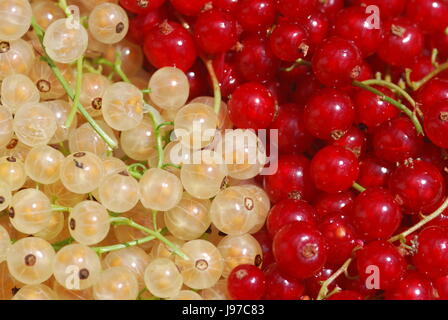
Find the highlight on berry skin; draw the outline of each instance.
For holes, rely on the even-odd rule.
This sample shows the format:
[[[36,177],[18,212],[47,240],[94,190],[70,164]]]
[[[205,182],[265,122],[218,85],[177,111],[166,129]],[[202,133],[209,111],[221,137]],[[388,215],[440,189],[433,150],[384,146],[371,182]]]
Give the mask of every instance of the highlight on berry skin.
[[[448,55],[448,1],[437,0],[0,0],[0,300],[153,300],[250,300],[297,300],[369,300],[448,300]]]

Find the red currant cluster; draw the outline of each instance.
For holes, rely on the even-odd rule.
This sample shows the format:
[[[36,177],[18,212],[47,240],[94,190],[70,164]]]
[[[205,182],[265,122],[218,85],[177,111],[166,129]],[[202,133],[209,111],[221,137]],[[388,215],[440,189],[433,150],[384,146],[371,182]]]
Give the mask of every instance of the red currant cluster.
[[[319,299],[342,300],[380,299],[448,299],[448,202],[446,198],[448,131],[448,33],[448,2],[444,0],[156,0],[149,1],[120,0],[120,4],[131,13],[129,39],[143,46],[149,69],[174,66],[186,72],[190,83],[190,99],[213,93],[213,81],[209,81],[208,71],[228,105],[230,118],[235,127],[246,129],[277,129],[279,134],[279,150],[278,169],[275,174],[256,178],[268,194],[273,205],[265,228],[255,235],[262,246],[264,257],[263,268],[241,264],[229,275],[228,286],[230,297],[238,299]]]

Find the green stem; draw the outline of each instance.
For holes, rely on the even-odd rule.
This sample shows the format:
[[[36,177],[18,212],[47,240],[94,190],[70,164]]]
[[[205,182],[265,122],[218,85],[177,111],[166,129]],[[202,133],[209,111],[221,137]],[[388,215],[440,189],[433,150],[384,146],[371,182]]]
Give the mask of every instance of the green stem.
[[[144,94],[149,94],[153,91],[152,90],[148,88],[149,89],[144,89],[140,91]]]
[[[367,189],[365,188],[359,184],[355,182],[352,187],[356,190],[360,192],[361,193],[365,191]]]
[[[124,82],[131,83],[130,79],[127,76],[122,69],[122,64],[121,53],[117,51],[116,54],[115,62],[112,62],[104,58],[99,58],[94,60],[94,62],[101,65],[105,65],[111,67],[115,73],[119,75]]]
[[[381,80],[371,79],[373,80],[368,80],[361,82],[363,83],[370,86],[371,85],[376,85],[389,88],[405,98],[411,105],[415,110],[416,105],[416,101],[403,89],[401,88],[397,85],[391,82],[385,81],[386,80]]]
[[[173,126],[174,124],[174,122],[172,121],[168,121],[170,122],[165,122],[158,125],[156,129],[156,130],[160,130],[162,127],[169,126]]]
[[[293,70],[298,66],[300,65],[311,66],[311,62],[304,60],[300,58],[294,62],[291,66],[284,69],[283,70],[287,72],[291,72]]]
[[[149,115],[151,119],[154,128],[155,134],[156,143],[156,147],[158,155],[158,161],[157,168],[162,168],[164,162],[164,158],[163,141],[162,137],[160,134],[160,130],[161,126],[165,123],[159,124],[158,124],[157,120],[153,113],[149,111]]]
[[[152,236],[165,244],[172,249],[174,253],[186,260],[190,259],[181,251],[179,247],[174,244],[167,239],[160,233],[156,231],[147,228],[141,225],[136,223],[130,219],[129,218],[121,217],[111,217],[110,222],[116,225],[126,225],[130,227],[134,228],[148,234],[148,235]]]
[[[172,167],[180,170],[182,168],[180,167],[182,166],[171,163],[167,163],[163,165],[162,168],[163,169],[165,169],[169,167]]]
[[[58,205],[52,205],[51,208],[52,206],[52,211],[63,212],[70,212],[71,210],[71,208]]]
[[[335,280],[342,274],[347,271],[347,270],[351,263],[353,259],[349,258],[340,268],[325,281],[324,281],[317,297],[317,300],[321,300],[325,299],[328,295],[328,288],[331,283]]]
[[[207,69],[212,82],[214,94],[214,110],[216,114],[219,114],[220,112],[222,96],[220,86],[220,84],[218,80],[214,69],[212,60],[208,59],[203,59],[204,62]]]
[[[152,210],[152,212],[153,226],[154,230],[158,230],[157,217],[158,212],[156,210]]]
[[[146,166],[140,163],[134,163],[136,164],[129,165],[127,169],[130,175],[139,180],[143,177],[143,175],[148,169]],[[141,171],[143,172],[140,172]]]
[[[420,88],[443,71],[448,70],[448,62],[444,62],[446,63],[441,64],[434,70],[428,74],[423,78],[419,81],[413,82],[409,80],[411,86],[414,91],[418,90]],[[408,69],[406,70],[407,78],[409,77],[410,79],[410,74],[411,70]]]
[[[415,225],[403,232],[389,239],[389,242],[393,242],[404,239],[409,235],[413,233],[418,230],[425,225],[436,218],[444,212],[448,207],[448,197],[437,210],[433,213],[427,216],[422,220]]]
[[[69,114],[66,120],[65,126],[66,128],[70,128],[76,115],[78,111],[78,106],[80,103],[80,98],[82,86],[83,72],[83,66],[84,58],[82,55],[77,61],[77,69],[76,86],[75,97],[74,95],[73,105]]]
[[[58,251],[64,247],[71,244],[75,241],[72,237],[70,237],[66,239],[55,243],[53,244],[52,245],[55,251]]]
[[[414,125],[419,135],[424,135],[423,128],[416,114],[401,103],[389,97],[380,91],[362,82],[354,81],[353,84],[355,86],[364,89],[377,95],[383,99],[383,100],[388,102],[396,107],[408,116]]]
[[[107,253],[108,252],[115,251],[129,247],[140,245],[154,240],[157,238],[154,236],[148,236],[148,237],[120,244],[102,247],[96,247],[92,248],[93,250],[99,254]]]
[[[68,5],[66,0],[59,0],[58,2],[58,6],[65,12],[68,17],[71,14],[68,11]]]

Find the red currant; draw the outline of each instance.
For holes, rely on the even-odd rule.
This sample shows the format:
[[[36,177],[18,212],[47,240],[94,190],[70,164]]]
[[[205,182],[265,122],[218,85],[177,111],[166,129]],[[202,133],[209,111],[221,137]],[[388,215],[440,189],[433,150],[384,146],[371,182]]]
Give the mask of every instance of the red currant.
[[[319,218],[322,218],[330,214],[339,213],[342,215],[350,215],[353,209],[354,201],[355,197],[352,191],[345,191],[340,193],[332,194],[324,193],[320,195],[318,199],[314,204],[316,210]]]
[[[365,133],[355,126],[351,127],[343,136],[333,141],[332,144],[334,146],[343,147],[352,152],[358,158],[364,155],[367,145],[367,139]]]
[[[265,273],[266,279],[266,293],[263,299],[270,300],[299,300],[304,293],[305,289],[304,285],[300,282],[282,273],[281,272],[276,264],[271,264],[267,269]]]
[[[127,37],[132,41],[138,44],[142,44],[144,40],[144,35],[145,35],[155,28],[165,20],[167,16],[166,10],[158,9],[149,11],[148,13],[142,14],[135,17],[129,19],[129,31]]]
[[[130,12],[138,14],[143,14],[160,7],[165,3],[165,0],[120,0],[120,5]]]
[[[414,22],[418,24],[425,32],[431,33],[439,31],[444,31],[448,25],[448,3],[443,0],[409,0],[406,9],[406,16]]]
[[[378,6],[381,16],[381,18],[385,20],[389,18],[398,16],[402,13],[405,7],[407,0],[354,0],[354,4],[363,5],[361,6],[366,7],[372,5]]]
[[[304,58],[307,56],[309,47],[306,30],[298,24],[290,23],[281,23],[276,26],[270,37],[270,45],[272,50],[276,57],[284,61],[288,61],[293,62],[300,58]]]
[[[187,0],[189,1],[181,0],[170,0],[174,8],[180,13],[184,15],[191,16],[195,16],[199,14],[204,8],[205,6],[209,1],[210,0]]]
[[[427,135],[431,142],[438,146],[442,148],[448,148],[448,143],[446,140],[446,135],[448,132],[448,99],[434,105],[429,109],[426,110],[425,114],[424,123],[425,131]]]
[[[276,6],[275,1],[271,0],[239,0],[239,2],[236,11],[238,21],[241,25],[245,31],[259,31],[271,26],[275,22],[276,16]]]
[[[275,262],[275,259],[273,255],[272,244],[272,240],[266,228],[263,228],[263,229],[253,235],[260,245],[262,249],[263,258],[262,269],[262,270],[266,270],[271,264]]]
[[[227,281],[228,285],[228,292],[232,299],[239,300],[260,300],[265,293],[266,287],[266,282],[265,277],[262,271],[256,267],[252,265],[240,265],[233,269],[229,276]]]
[[[418,90],[416,99],[420,106],[424,114],[427,110],[431,110],[432,106],[438,103],[448,99],[448,79],[442,79],[436,77],[427,83]]]
[[[342,290],[332,295],[328,298],[325,300],[340,300],[338,301],[345,300],[364,300],[364,298],[362,294],[358,292],[349,290]]]
[[[242,84],[242,77],[238,71],[237,67],[234,63],[226,61],[226,57],[225,54],[218,54],[213,60],[213,66],[218,80],[220,84],[221,92],[224,97],[229,97],[234,90]]]
[[[385,161],[378,159],[374,157],[368,157],[361,160],[360,163],[360,174],[358,180],[357,180],[359,184],[366,188],[375,187],[386,187],[388,184],[389,178],[393,170],[393,166],[389,163]]]
[[[291,18],[295,19],[308,16],[310,14],[317,8],[317,1],[313,0],[293,0],[295,1],[287,0],[278,0],[278,9],[282,15]]]
[[[406,275],[404,279],[399,282],[398,286],[394,289],[386,291],[385,296],[386,300],[433,300],[433,287],[431,283],[428,279],[421,275],[415,272],[411,272]]]
[[[323,1],[318,1],[318,9],[327,16],[331,18],[333,18],[344,6],[344,0],[327,0]]]
[[[434,282],[434,285],[437,291],[439,299],[442,300],[448,300],[448,276],[444,276],[439,278]]]
[[[324,14],[320,13],[314,13],[304,18],[299,20],[301,24],[308,32],[309,53],[313,53],[316,49],[323,41],[327,36],[330,26],[328,19]]]
[[[213,6],[213,8],[230,13],[234,13],[236,11],[239,1],[240,0],[212,0]]]
[[[420,232],[417,239],[418,243],[417,252],[413,257],[413,261],[418,270],[431,278],[436,278],[448,275],[448,228],[434,226],[433,227],[429,227]]]

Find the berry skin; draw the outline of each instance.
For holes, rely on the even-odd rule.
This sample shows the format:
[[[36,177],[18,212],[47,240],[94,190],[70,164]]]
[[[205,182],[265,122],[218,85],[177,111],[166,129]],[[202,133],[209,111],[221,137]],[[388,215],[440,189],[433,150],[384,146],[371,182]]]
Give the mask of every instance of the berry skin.
[[[417,56],[418,57],[421,53],[424,46],[424,37],[419,28],[415,26],[412,22],[405,18],[399,17],[385,23],[384,29],[385,33],[384,39],[378,51],[379,57],[387,63],[397,67],[407,67],[411,65]]]
[[[319,218],[322,218],[329,214],[339,213],[343,215],[350,215],[353,209],[355,195],[350,191],[340,192],[341,193],[331,194],[325,193],[319,196],[318,200],[313,204],[316,210]]]
[[[233,47],[238,39],[236,23],[230,15],[216,10],[210,10],[200,14],[197,18],[194,29],[194,35],[199,48],[208,54],[215,54],[227,51]]]
[[[394,289],[386,291],[385,296],[386,300],[433,300],[433,287],[431,283],[428,279],[421,275],[415,272],[409,272],[404,278],[404,279],[399,282],[398,286]]]
[[[258,232],[252,235],[257,240],[260,245],[262,249],[263,260],[262,269],[264,270],[273,263],[275,262],[274,256],[273,255],[272,244],[272,240],[266,228],[263,228]]]
[[[389,179],[394,167],[389,163],[385,161],[378,159],[374,157],[370,157],[360,160],[360,172],[357,182],[365,188],[376,187],[387,187]]]
[[[152,0],[148,1],[146,0],[120,0],[120,5],[127,10],[133,13],[138,14],[144,14],[150,11],[158,8],[162,6],[165,2],[165,0]]]
[[[278,149],[281,154],[297,154],[305,151],[309,149],[313,143],[314,139],[306,130],[303,116],[304,110],[295,104],[285,104],[280,106],[277,118],[272,124],[270,128],[278,130]]]
[[[345,300],[364,300],[364,298],[362,294],[358,292],[349,290],[343,290],[341,291],[336,293],[332,295],[328,298],[325,300],[340,300],[338,301]]]
[[[373,151],[377,158],[394,163],[403,161],[410,158],[414,158],[418,156],[423,146],[423,140],[421,136],[418,136],[417,132],[411,121],[407,118],[399,117],[383,124],[374,131],[372,139]]]
[[[150,11],[147,13],[141,14],[129,19],[129,31],[127,37],[130,40],[141,45],[144,40],[144,36],[148,33],[154,28],[155,28],[165,20],[167,15],[166,11],[161,8],[154,10]]]
[[[232,270],[229,276],[228,281],[228,292],[231,297],[236,300],[260,300],[265,293],[266,287],[266,282],[265,277],[262,271],[256,267],[252,265],[240,265]]]
[[[184,15],[191,16],[195,16],[199,14],[206,4],[207,4],[208,0],[191,0],[187,1],[181,0],[170,0],[174,8],[180,13]]]
[[[365,152],[367,143],[367,139],[365,133],[356,127],[354,126],[348,130],[345,135],[336,140],[332,142],[332,145],[335,146],[343,147],[348,150],[352,152],[358,158],[362,157]]]
[[[432,143],[442,148],[448,148],[448,143],[444,137],[446,137],[446,133],[448,133],[448,99],[434,105],[430,108],[426,109],[424,123],[425,132]]]
[[[286,155],[280,157],[278,160],[278,169],[276,174],[264,176],[264,188],[273,203],[276,203],[284,199],[302,199],[307,201],[312,200],[315,193],[315,189],[310,177],[310,161],[302,155]]]
[[[341,147],[332,146],[328,146],[318,152],[313,159],[311,163],[311,176],[317,188],[328,193],[335,193],[349,189],[357,179],[359,174],[359,164],[357,159],[353,152]]]
[[[257,35],[252,35],[242,40],[242,50],[236,54],[236,63],[241,74],[247,81],[264,81],[273,80],[275,77],[279,68],[279,61],[273,53],[267,40]]]
[[[279,10],[281,14],[289,18],[295,19],[305,17],[312,13],[317,7],[318,1],[312,0],[293,0],[295,1],[287,0],[279,0],[277,5]]]
[[[397,202],[407,209],[415,213],[421,212],[424,213],[431,213],[433,207],[441,201],[445,195],[446,191],[444,178],[438,168],[434,165],[428,162],[420,160],[415,160],[407,164],[399,166],[392,174],[389,180],[389,188]]]
[[[277,111],[277,103],[268,89],[259,83],[251,82],[243,85],[236,89],[229,102],[229,115],[232,122],[237,127],[243,129],[253,129],[255,130],[268,128],[275,119]]]
[[[436,289],[440,300],[447,300],[448,298],[448,276],[444,276],[439,278],[434,282],[434,285]]]
[[[214,0],[212,1],[213,5],[213,8],[218,9],[222,11],[230,13],[234,13],[237,8],[238,4],[240,0]]]
[[[307,55],[309,47],[307,38],[307,34],[306,30],[298,24],[290,23],[281,23],[275,28],[270,37],[270,46],[272,50],[276,57],[284,61],[293,62],[300,58],[305,58]]]
[[[307,31],[308,33],[308,42],[310,46],[309,50],[310,54],[314,52],[317,47],[321,44],[326,37],[328,33],[330,28],[330,24],[328,19],[326,15],[322,13],[314,13],[300,20],[300,22]]]
[[[238,87],[242,84],[242,77],[238,70],[238,69],[235,63],[225,61],[225,54],[218,54],[213,60],[213,66],[215,70],[216,75],[219,82],[222,94],[225,97],[229,97],[235,90]]]
[[[305,284],[307,292],[308,295],[312,298],[317,298],[317,297],[322,286],[322,282],[327,280],[333,273],[334,275],[335,270],[327,267],[323,269],[318,273],[312,277],[305,280]],[[333,282],[329,284],[328,288],[329,292],[331,292],[337,287],[335,286],[339,286],[340,278],[336,278]]]
[[[354,5],[360,5],[366,7],[372,5],[378,6],[381,14],[381,18],[385,20],[389,18],[395,17],[401,14],[405,8],[407,0],[354,0]]]
[[[448,99],[448,79],[442,79],[436,77],[428,82],[417,91],[416,100],[420,105],[421,109],[424,114],[432,109],[432,106],[438,104],[438,103]]]
[[[344,6],[344,0],[328,0],[324,1],[318,1],[318,8],[320,12],[321,12],[330,18],[334,18],[334,17]]]
[[[418,246],[416,254],[413,257],[413,262],[419,271],[431,278],[436,278],[448,275],[448,243],[447,228],[434,226],[433,227],[429,227],[420,232],[418,236]]]
[[[440,32],[445,30],[448,25],[448,3],[443,0],[409,0],[406,9],[406,16],[411,20],[419,25],[422,30],[428,33]]]
[[[324,41],[317,50],[312,59],[312,68],[318,80],[326,86],[331,86],[342,87],[351,83],[352,81],[357,79],[361,73],[362,60],[360,51],[351,41],[335,37],[331,37]]]
[[[392,289],[398,285],[405,273],[407,265],[405,260],[396,247],[387,241],[376,241],[368,244],[361,250],[357,252],[357,269],[362,281],[367,282],[373,274],[370,266],[376,266],[378,269],[374,272],[378,272],[379,276],[379,288],[376,289],[387,290]]]
[[[353,97],[353,102],[356,108],[357,114],[357,122],[362,123],[366,125],[370,128],[374,128],[395,117],[399,115],[400,111],[395,107],[382,99],[377,95],[365,90],[357,90]],[[394,98],[394,94],[388,89],[383,87],[374,86],[374,88],[380,91],[386,95],[390,97]]]
[[[388,191],[381,188],[372,188],[366,190],[356,198],[353,212],[351,216],[353,222],[360,236],[365,240],[387,239],[392,236],[399,227],[402,217],[401,209],[397,203],[395,203],[392,194]]]
[[[236,10],[236,14],[238,21],[241,25],[245,31],[251,32],[255,31],[259,31],[271,26],[275,22],[276,16],[276,5],[274,0],[239,0],[239,2]]]
[[[311,225],[315,225],[315,212],[314,208],[303,200],[286,199],[281,201],[272,207],[269,214],[267,221],[267,228],[271,238],[274,238],[275,234],[284,226],[290,223],[297,222],[305,222]]]
[[[194,41],[190,33],[179,24],[175,22],[169,22],[167,21],[159,25],[159,27],[152,30],[146,36],[143,49],[146,56],[150,63],[157,68],[161,68],[167,66],[173,66],[185,71],[192,67],[197,57],[197,53]]]
[[[305,125],[309,133],[313,135],[314,137],[325,140],[330,140],[339,138],[345,134],[351,127],[355,118],[355,109],[349,96],[342,92],[331,88],[326,88],[317,92],[311,97],[306,106],[304,112],[304,117]]]
[[[341,10],[338,14],[334,24],[334,35],[347,40],[351,40],[355,43],[362,53],[364,57],[370,56],[376,52],[380,46],[383,38],[383,34],[382,29],[371,28],[370,24],[366,23],[366,21],[369,17],[371,13],[367,13],[365,8],[354,6]]]
[[[263,299],[270,300],[299,300],[304,293],[305,289],[304,285],[300,282],[286,275],[281,272],[276,264],[272,264],[267,268],[265,272],[266,280],[266,293]]]
[[[321,233],[314,227],[304,222],[296,222],[285,226],[278,232],[274,238],[273,245],[274,255],[280,269],[287,274],[297,279],[306,279],[318,273],[325,265],[327,252],[326,251],[325,240]]]

